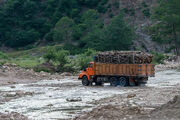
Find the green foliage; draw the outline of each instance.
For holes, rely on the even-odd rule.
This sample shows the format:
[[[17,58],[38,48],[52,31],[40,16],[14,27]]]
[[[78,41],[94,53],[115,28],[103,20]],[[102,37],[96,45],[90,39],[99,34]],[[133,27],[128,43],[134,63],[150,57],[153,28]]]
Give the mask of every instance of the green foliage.
[[[46,51],[46,52],[43,57],[47,62],[54,61],[56,58],[56,52],[55,48],[49,47],[48,47]]]
[[[53,37],[54,31],[52,29],[50,32],[45,35],[45,37],[46,41],[51,42],[53,41]]]
[[[50,62],[55,64],[57,66],[57,70],[58,72],[62,72],[66,69],[65,66],[65,65],[69,63],[69,57],[68,59],[69,51],[61,49],[59,50],[53,47],[49,47],[44,55],[45,56],[43,56],[46,61],[46,62],[50,63]]]
[[[27,55],[22,55],[24,56],[20,56],[15,58],[9,58],[8,62],[10,63],[14,63],[19,66],[24,68],[31,69],[40,64],[44,62],[44,60],[38,57],[35,57]]]
[[[83,49],[78,47],[79,46],[75,46],[70,44],[65,44],[63,47],[63,49],[69,51],[70,54],[73,55],[79,54],[82,53]]]
[[[148,8],[142,11],[144,15],[144,16],[149,17],[150,17],[150,9]]]
[[[97,10],[91,9],[87,11],[83,14],[82,19],[84,25],[85,23],[86,30],[89,31],[91,30],[91,27],[92,29],[94,25],[99,25],[100,23],[99,16],[99,12],[98,14]]]
[[[105,26],[103,21],[100,16],[100,13],[104,13],[111,8],[111,5],[108,5],[108,0],[47,0],[43,1],[29,0],[7,0],[4,5],[0,9],[0,45],[4,45],[18,49],[22,47],[26,49],[30,49],[37,45],[41,44],[45,44],[52,45],[59,43],[64,46],[63,48],[73,54],[81,53],[85,49],[91,48],[98,50],[104,50],[129,49],[131,42],[131,38],[130,29],[123,20],[123,18],[121,19],[114,20],[115,18],[111,11],[109,15],[113,18],[110,25]],[[56,54],[57,49],[53,50],[48,50],[44,57],[48,61],[54,61],[53,58],[56,58],[54,54]],[[114,7],[119,7],[119,2],[115,0]],[[129,11],[131,15],[135,13]]]
[[[8,55],[2,52],[0,52],[0,59],[8,59]]]
[[[57,51],[56,56],[56,60],[58,63],[58,70],[59,72],[63,72],[65,68],[65,66],[68,62],[68,57],[67,57],[69,54],[69,52],[65,50],[59,50],[61,51]]]
[[[144,8],[147,8],[148,6],[144,0],[141,4]]]
[[[48,0],[44,1],[28,0],[6,0],[6,2],[1,6],[0,11],[0,45],[1,45],[5,44],[6,46],[15,47],[23,47],[27,45],[36,43],[38,41],[44,40],[44,38],[49,42],[53,42],[53,38],[58,41],[62,41],[69,42],[71,39],[72,30],[71,25],[73,24],[72,21],[74,21],[77,26],[80,22],[81,24],[81,19],[82,13],[80,12],[85,6],[87,9],[92,8],[97,9],[95,8],[99,5],[104,5],[106,4],[108,0]],[[64,35],[61,29],[65,28]],[[65,26],[61,26],[64,22]],[[54,27],[55,25],[55,31],[53,31]],[[57,34],[62,33],[59,35]],[[68,16],[66,17],[63,16]]]
[[[115,8],[119,8],[119,2],[117,1],[116,0],[113,4],[113,5]]]
[[[117,16],[115,16],[112,20],[112,21],[109,25],[105,27],[103,35],[104,41],[102,41],[103,47],[104,45],[104,50],[128,50],[130,47],[132,43],[133,37],[133,33],[130,27],[125,23],[121,14]]]
[[[153,18],[159,21],[155,26],[157,25],[158,26],[156,30],[156,32],[153,32],[153,36],[157,36],[161,38],[161,40],[168,41],[168,44],[174,45],[175,47],[176,54],[179,55],[180,53],[180,40],[178,36],[180,35],[180,25],[179,20],[180,22],[180,10],[179,12],[180,1],[178,0],[170,0],[172,1],[166,0],[160,0],[158,1],[158,5],[154,10],[152,18]],[[167,43],[166,41],[165,43]]]
[[[108,10],[107,9],[104,5],[100,4],[99,4],[97,8],[98,12],[103,13],[104,13]]]
[[[80,66],[81,71],[82,70],[88,67],[88,63],[93,61],[93,57],[96,53],[96,51],[92,49],[88,49],[85,53],[78,55],[77,60],[77,65]]]
[[[72,37],[73,28],[74,24],[74,21],[71,19],[67,17],[64,17],[60,19],[56,24],[53,37],[54,41],[60,42],[64,41],[62,42],[70,43],[72,39],[71,37]]]
[[[165,61],[166,56],[164,54],[153,52],[154,57],[153,58],[153,64],[161,64],[159,63],[163,64],[164,59]]]
[[[135,9],[133,8],[123,8],[122,10],[123,12],[132,16],[136,15],[135,14]]]
[[[7,46],[14,47],[21,47],[35,42],[40,38],[42,37],[45,32],[47,32],[47,28],[48,30],[50,26],[43,17],[35,17],[40,12],[39,5],[39,1],[27,0],[22,0],[24,1],[18,0],[7,0],[0,10],[0,35],[0,40],[1,44],[6,44]]]

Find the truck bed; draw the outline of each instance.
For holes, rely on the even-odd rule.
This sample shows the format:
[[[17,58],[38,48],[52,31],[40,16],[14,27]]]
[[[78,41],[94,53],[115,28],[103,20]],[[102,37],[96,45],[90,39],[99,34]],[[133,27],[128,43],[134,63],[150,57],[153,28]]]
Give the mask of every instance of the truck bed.
[[[153,77],[155,73],[154,65],[152,64],[111,64],[99,63],[95,63],[95,75],[107,75],[114,76],[112,75],[117,76],[131,76],[148,77]]]

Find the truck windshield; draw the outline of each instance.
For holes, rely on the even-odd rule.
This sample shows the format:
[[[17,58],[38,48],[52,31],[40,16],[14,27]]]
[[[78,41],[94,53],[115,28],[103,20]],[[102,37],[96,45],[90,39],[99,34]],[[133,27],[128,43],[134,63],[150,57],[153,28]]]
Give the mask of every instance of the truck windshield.
[[[93,68],[93,64],[90,63],[88,66],[89,68]]]

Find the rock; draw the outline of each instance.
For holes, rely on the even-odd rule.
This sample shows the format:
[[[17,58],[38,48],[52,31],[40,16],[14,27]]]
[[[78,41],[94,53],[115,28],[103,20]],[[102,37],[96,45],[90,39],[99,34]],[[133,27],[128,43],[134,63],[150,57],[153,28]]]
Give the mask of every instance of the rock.
[[[25,94],[21,91],[17,91],[19,92],[16,92],[16,96],[23,96]]]
[[[15,86],[11,86],[11,88],[17,88]]]
[[[71,102],[83,101],[82,100],[79,96],[78,98],[67,98],[66,101]]]
[[[33,92],[26,92],[25,95],[29,95],[31,96],[35,93]]]
[[[9,94],[5,94],[4,97],[16,97],[16,93],[7,93]]]
[[[9,81],[11,82],[7,82],[10,84],[16,84],[18,82]]]
[[[136,94],[130,94],[126,97],[128,98],[132,98],[136,96]]]
[[[53,104],[49,104],[46,106],[51,107],[53,106]]]
[[[65,72],[60,75],[62,76],[73,76],[72,73]]]

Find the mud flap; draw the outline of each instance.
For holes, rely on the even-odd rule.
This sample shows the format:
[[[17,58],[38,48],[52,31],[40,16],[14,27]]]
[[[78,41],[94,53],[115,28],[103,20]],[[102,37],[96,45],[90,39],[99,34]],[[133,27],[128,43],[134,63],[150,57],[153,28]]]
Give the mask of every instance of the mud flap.
[[[131,86],[135,86],[136,85],[135,82],[134,78],[129,78],[129,85]]]

